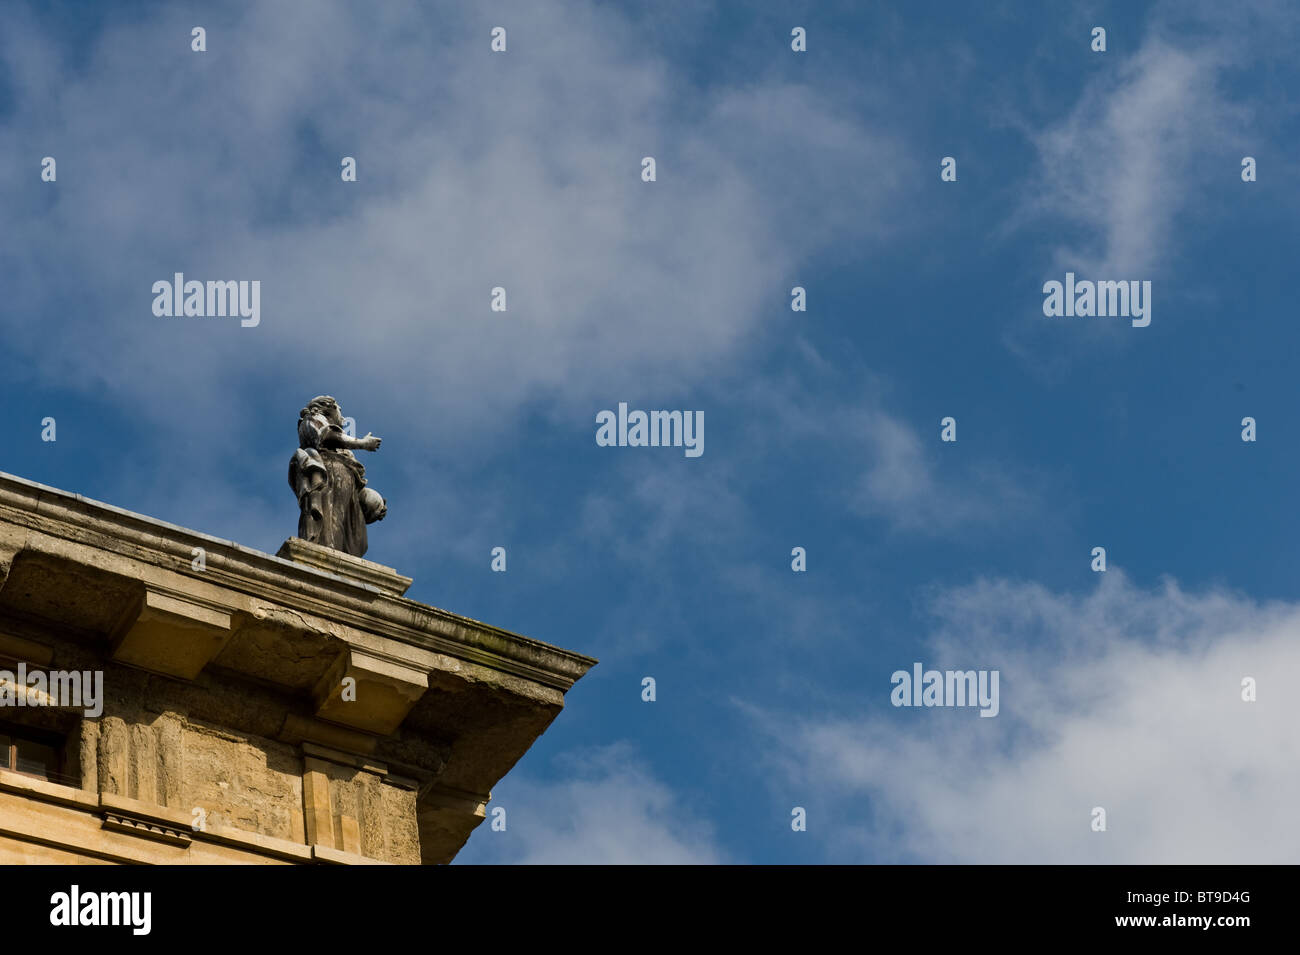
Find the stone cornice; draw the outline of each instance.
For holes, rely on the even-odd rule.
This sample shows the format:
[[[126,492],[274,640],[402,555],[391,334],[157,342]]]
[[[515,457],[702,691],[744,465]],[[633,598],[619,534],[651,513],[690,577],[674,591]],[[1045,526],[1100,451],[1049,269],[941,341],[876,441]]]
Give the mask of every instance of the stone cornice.
[[[0,472],[0,522],[12,525],[0,545],[42,552],[42,536],[150,565],[214,587],[268,601],[273,607],[259,608],[255,602],[229,608],[235,612],[275,614],[277,607],[346,625],[427,650],[484,666],[566,692],[597,660],[428,605],[381,591],[378,587],[351,580],[228,541]],[[203,548],[207,570],[195,571],[191,566],[194,548]],[[15,544],[15,528],[27,528],[24,539]]]

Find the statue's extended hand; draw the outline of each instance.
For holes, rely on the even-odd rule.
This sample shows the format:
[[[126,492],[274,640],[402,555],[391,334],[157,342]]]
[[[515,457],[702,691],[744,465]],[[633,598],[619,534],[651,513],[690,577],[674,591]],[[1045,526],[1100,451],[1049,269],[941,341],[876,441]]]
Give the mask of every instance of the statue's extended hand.
[[[368,432],[365,437],[360,439],[359,446],[361,449],[369,451],[377,451],[381,444],[381,439]]]

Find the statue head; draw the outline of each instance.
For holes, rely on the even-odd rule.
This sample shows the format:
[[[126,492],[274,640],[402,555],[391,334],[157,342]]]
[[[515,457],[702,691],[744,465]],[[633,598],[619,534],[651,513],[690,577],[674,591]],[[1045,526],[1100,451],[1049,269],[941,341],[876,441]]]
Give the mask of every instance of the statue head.
[[[321,414],[327,421],[340,427],[344,426],[340,406],[333,396],[324,395],[313,398],[300,413],[300,418],[308,417],[315,414]]]

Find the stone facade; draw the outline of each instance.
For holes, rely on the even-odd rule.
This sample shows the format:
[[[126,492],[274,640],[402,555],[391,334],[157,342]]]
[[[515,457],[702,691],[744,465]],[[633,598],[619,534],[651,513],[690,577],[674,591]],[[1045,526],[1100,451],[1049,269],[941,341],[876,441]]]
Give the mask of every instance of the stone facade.
[[[565,691],[597,661],[402,597],[411,580],[380,565],[293,538],[274,556],[0,473],[0,670],[102,672],[102,713],[64,707],[0,705],[0,734],[57,750],[48,772],[20,772],[0,762],[0,863],[446,863],[485,817],[490,791],[562,709]]]

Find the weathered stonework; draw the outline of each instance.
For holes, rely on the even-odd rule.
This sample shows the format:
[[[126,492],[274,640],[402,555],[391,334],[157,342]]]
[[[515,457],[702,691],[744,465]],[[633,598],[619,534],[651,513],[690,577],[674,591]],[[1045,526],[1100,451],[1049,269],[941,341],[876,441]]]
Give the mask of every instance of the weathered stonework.
[[[91,717],[76,709],[0,707],[0,721],[62,741],[60,777],[47,780],[0,768],[0,862],[50,862],[427,864],[449,862],[484,817],[491,790],[562,709],[565,691],[596,661],[402,597],[411,580],[386,567],[294,539],[273,556],[0,473],[0,669],[102,670],[103,712]]]

